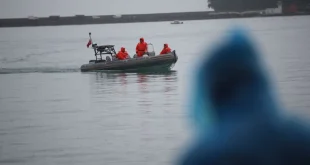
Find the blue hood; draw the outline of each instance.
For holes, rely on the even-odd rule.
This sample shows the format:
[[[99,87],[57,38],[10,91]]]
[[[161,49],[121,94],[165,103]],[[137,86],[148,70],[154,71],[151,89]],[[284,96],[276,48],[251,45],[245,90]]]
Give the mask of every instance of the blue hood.
[[[310,134],[308,126],[303,125],[295,120],[288,120],[279,116],[279,110],[283,107],[278,107],[277,102],[273,94],[272,87],[257,50],[245,31],[241,29],[234,29],[224,43],[222,43],[203,59],[197,69],[192,90],[193,94],[191,102],[191,111],[198,130],[198,134],[186,152],[181,156],[178,164],[183,165],[228,164],[232,165],[247,164],[257,164],[288,165],[295,164],[306,165],[310,164]]]
[[[273,116],[278,108],[277,107],[276,103],[269,80],[263,65],[259,56],[259,52],[255,48],[254,44],[251,40],[248,33],[244,29],[236,28],[231,31],[225,41],[212,50],[210,54],[205,54],[205,59],[202,59],[195,71],[194,83],[190,103],[190,111],[197,128],[205,130],[209,127],[228,120],[244,118],[244,117],[248,118],[262,116]]]

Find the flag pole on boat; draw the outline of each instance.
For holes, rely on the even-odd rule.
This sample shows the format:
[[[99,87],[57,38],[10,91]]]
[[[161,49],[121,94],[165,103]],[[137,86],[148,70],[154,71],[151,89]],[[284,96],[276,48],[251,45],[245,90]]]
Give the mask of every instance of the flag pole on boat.
[[[91,32],[89,32],[89,40],[86,46],[87,46],[87,49],[92,43]]]

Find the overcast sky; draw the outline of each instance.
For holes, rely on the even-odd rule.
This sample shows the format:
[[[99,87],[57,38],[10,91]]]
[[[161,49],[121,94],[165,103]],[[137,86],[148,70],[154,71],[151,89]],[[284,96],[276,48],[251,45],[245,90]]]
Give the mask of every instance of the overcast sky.
[[[123,14],[151,13],[175,12],[190,11],[202,11],[209,10],[207,7],[207,0],[0,0],[0,18],[16,18],[32,16],[36,16],[45,17],[51,15],[71,16],[76,14],[93,15]]]

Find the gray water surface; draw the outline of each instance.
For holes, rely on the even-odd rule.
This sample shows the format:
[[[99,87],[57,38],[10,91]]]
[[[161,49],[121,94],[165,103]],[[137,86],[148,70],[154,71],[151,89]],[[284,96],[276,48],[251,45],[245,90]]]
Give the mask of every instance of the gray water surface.
[[[118,164],[144,164],[172,164],[180,152],[189,135],[190,124],[187,115],[187,96],[195,63],[203,55],[202,50],[210,50],[225,34],[227,29],[237,23],[247,26],[257,40],[266,60],[271,74],[281,95],[280,101],[287,107],[286,112],[298,115],[309,119],[310,91],[310,45],[310,16],[302,16],[298,17],[287,17],[232,19],[193,21],[185,21],[183,25],[172,25],[168,22],[98,25],[48,27],[0,28],[0,160],[0,164],[25,164],[30,165],[53,164]],[[155,51],[159,53],[164,42],[177,52],[179,59],[172,72],[168,73],[141,74],[133,73],[81,73],[78,68],[83,64],[94,58],[93,51],[85,47],[88,40],[88,32],[92,32],[94,41],[100,44],[115,44],[117,51],[123,45],[132,56],[139,38],[144,37],[147,42],[151,42],[155,47]]]

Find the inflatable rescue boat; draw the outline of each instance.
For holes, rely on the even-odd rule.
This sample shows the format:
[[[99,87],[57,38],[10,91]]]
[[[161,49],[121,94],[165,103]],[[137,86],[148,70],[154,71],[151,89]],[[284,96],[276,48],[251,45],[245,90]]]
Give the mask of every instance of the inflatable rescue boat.
[[[116,57],[116,52],[113,45],[105,45],[97,46],[97,44],[92,44],[92,48],[94,49],[96,60],[90,60],[88,64],[83,64],[80,68],[82,72],[93,71],[131,71],[135,72],[144,71],[167,71],[171,70],[177,61],[178,57],[174,49],[171,53],[160,55],[156,55],[152,44],[148,44],[148,52],[142,57],[137,57],[135,55],[124,60],[118,60]],[[105,54],[105,60],[103,57]]]

